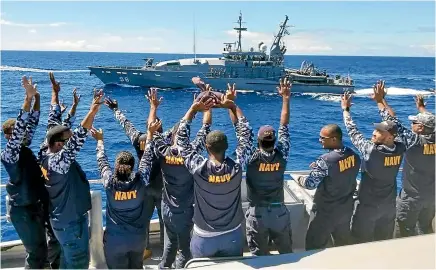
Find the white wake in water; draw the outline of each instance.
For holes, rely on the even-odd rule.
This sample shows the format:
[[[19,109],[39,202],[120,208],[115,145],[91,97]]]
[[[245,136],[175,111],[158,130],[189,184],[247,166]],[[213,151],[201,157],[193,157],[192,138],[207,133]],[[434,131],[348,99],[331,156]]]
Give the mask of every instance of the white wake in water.
[[[387,94],[391,96],[413,96],[418,94],[427,95],[434,95],[435,93],[431,91],[425,90],[420,90],[408,88],[389,87],[387,90]],[[305,96],[310,97],[313,99],[324,101],[340,102],[341,98],[340,94],[317,93],[302,93],[301,96]],[[372,92],[373,94],[373,88],[365,88],[363,89],[359,89],[355,91],[354,95],[361,97],[369,97]]]
[[[50,72],[59,73],[72,73],[85,72],[89,72],[89,70],[50,70],[34,68],[19,67],[9,66],[0,66],[0,71],[12,71],[31,72],[46,73]]]
[[[407,88],[388,87],[387,89],[386,87],[387,94],[393,96],[404,96],[421,94],[424,95],[431,95],[435,93],[430,91],[424,90],[420,90],[408,88]],[[356,95],[361,96],[369,96],[372,92],[373,94],[373,89],[371,88],[367,88],[363,89],[355,90]]]

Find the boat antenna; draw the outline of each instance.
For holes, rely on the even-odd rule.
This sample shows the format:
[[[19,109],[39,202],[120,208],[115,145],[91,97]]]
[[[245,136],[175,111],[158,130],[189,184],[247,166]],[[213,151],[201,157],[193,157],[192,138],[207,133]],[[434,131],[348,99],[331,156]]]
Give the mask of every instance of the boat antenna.
[[[196,61],[196,31],[195,18],[195,14],[194,12],[193,19],[193,44],[194,60],[194,64]]]
[[[241,52],[242,51],[241,47],[241,43],[242,31],[247,31],[247,28],[243,27],[242,28],[242,24],[246,22],[243,22],[242,21],[242,14],[240,10],[240,13],[238,21],[235,23],[239,24],[239,27],[235,27],[234,30],[237,30],[238,34],[238,44],[237,51]]]

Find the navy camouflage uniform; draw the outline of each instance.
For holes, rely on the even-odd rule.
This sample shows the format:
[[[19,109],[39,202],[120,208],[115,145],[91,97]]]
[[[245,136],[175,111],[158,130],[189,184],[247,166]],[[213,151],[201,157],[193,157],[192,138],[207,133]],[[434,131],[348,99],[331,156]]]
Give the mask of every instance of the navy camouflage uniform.
[[[55,236],[61,245],[60,268],[89,268],[89,243],[88,212],[91,208],[90,187],[85,174],[75,159],[87,138],[87,130],[80,125],[73,132],[72,136],[65,144],[62,150],[56,153],[47,153],[47,142],[42,143],[39,153],[39,161],[41,165],[46,182],[46,187],[50,197],[50,221]],[[59,105],[51,105],[48,122],[48,129],[60,124],[61,112]],[[63,126],[70,127],[73,117],[67,117],[62,124]]]
[[[272,240],[277,247],[280,254],[288,253],[292,253],[292,234],[290,218],[290,214],[284,203],[284,192],[283,188],[284,180],[284,173],[290,150],[290,137],[288,125],[280,125],[278,132],[278,142],[272,153],[268,153],[260,149],[252,148],[252,154],[247,167],[247,197],[250,205],[245,214],[246,220],[246,233],[248,246],[251,252],[255,255],[269,255],[268,239]],[[267,165],[271,168],[278,168],[273,170],[262,170],[258,168],[263,165]]]
[[[402,160],[405,150],[405,146],[400,142],[395,142],[391,148],[385,145],[376,145],[372,141],[365,139],[350,116],[344,118],[344,122],[351,141],[361,154],[363,159],[362,167],[361,180],[357,196],[355,212],[353,216],[351,229],[354,242],[359,243],[391,239],[393,238],[395,223],[395,201],[397,189],[397,184],[396,179]]]
[[[150,177],[150,185],[148,189],[148,194],[146,203],[148,215],[147,216],[147,222],[149,223],[151,219],[154,209],[156,208],[158,213],[160,229],[160,244],[164,246],[164,225],[161,212],[162,188],[162,176],[160,168],[159,163],[156,156],[153,156],[153,162],[152,169]],[[146,134],[139,131],[126,117],[118,108],[114,110],[116,120],[118,120],[120,124],[123,128],[126,134],[134,147],[138,157],[140,160],[144,152],[145,138]],[[171,131],[166,131],[161,135],[168,140],[171,136]],[[149,243],[149,237],[147,233],[146,249],[148,249]]]
[[[44,217],[45,225],[47,233],[48,241],[48,260],[50,263],[52,269],[56,269],[59,268],[61,251],[60,245],[54,234],[50,221],[49,210],[49,206],[50,202],[48,193],[46,189],[41,193],[44,193],[43,207],[44,211]],[[66,117],[62,120],[62,115],[61,108],[59,104],[51,104],[49,112],[47,125],[46,132],[47,132],[53,127],[58,125],[62,125],[66,127],[71,128],[76,118],[75,116],[68,113]],[[38,153],[38,161],[40,162],[43,156],[43,152],[47,151],[48,145],[44,139],[44,142],[40,145],[40,149]]]
[[[39,190],[43,184],[43,180],[36,159],[31,151],[27,146],[31,143],[34,132],[38,124],[40,112],[36,111],[26,112],[20,109],[13,131],[12,136],[1,153],[1,161],[10,178],[6,188],[10,198],[8,203],[11,205],[10,214],[11,221],[26,250],[25,269],[39,269],[44,268],[47,257],[47,246],[44,225],[44,217]]]
[[[338,149],[332,149],[318,158],[311,167],[311,171],[308,177],[300,176],[297,180],[300,186],[311,190],[316,188],[308,229],[306,235],[305,248],[308,250],[326,248],[331,238],[336,246],[347,245],[351,243],[350,223],[353,211],[353,195],[357,184],[356,179],[360,166],[360,158],[353,150],[347,147],[343,147]],[[342,169],[339,164],[344,161],[348,161],[348,166]]]
[[[425,234],[434,232],[431,224],[435,214],[435,132],[427,135],[417,134],[408,129],[401,123],[397,117],[390,116],[387,110],[384,109],[379,112],[383,120],[389,120],[397,123],[399,137],[406,146],[407,150],[405,154],[402,177],[402,188],[397,199],[397,214],[396,212],[397,225],[396,236],[404,237],[423,233]],[[434,115],[427,112],[418,116],[423,117],[434,127],[435,125]]]
[[[185,265],[192,257],[190,249],[191,233],[193,226],[193,220],[194,180],[192,175],[185,166],[181,153],[181,149],[171,145],[171,141],[161,134],[156,134],[154,138],[154,151],[160,162],[164,186],[162,198],[162,212],[165,229],[164,240],[164,250],[160,267],[164,268],[171,267],[174,262],[176,268],[184,268]],[[210,124],[203,124],[197,134],[195,139],[190,143],[190,147],[199,153],[203,152],[205,148],[205,140],[207,135],[210,131]]]
[[[147,215],[145,203],[147,188],[149,180],[153,155],[151,142],[147,143],[144,153],[139,162],[138,172],[131,175],[131,180],[124,182],[115,182],[113,172],[110,167],[102,142],[98,142],[97,147],[97,161],[101,177],[102,183],[106,191],[107,200],[106,201],[106,229],[104,233],[104,252],[108,269],[143,269],[143,255],[148,227],[144,221]],[[120,194],[127,195],[124,197]]]
[[[236,136],[238,141],[238,145],[236,149],[236,161],[226,157],[223,163],[219,165],[213,163],[198,153],[189,145],[190,123],[182,118],[176,137],[178,146],[182,147],[182,155],[185,160],[185,164],[194,177],[194,227],[190,247],[193,258],[212,257],[242,256],[243,252],[244,237],[241,225],[243,218],[241,195],[242,170],[246,165],[250,156],[252,145],[252,129],[245,117],[240,117],[235,125]]]

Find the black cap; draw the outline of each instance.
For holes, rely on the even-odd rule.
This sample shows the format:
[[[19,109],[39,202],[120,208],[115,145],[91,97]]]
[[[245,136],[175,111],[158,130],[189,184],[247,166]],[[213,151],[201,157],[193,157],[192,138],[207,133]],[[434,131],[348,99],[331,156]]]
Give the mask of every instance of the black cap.
[[[398,128],[396,124],[392,121],[391,121],[387,120],[389,121],[384,121],[380,123],[374,123],[374,125],[376,130],[389,132],[390,134],[396,136],[398,132]]]
[[[57,125],[49,129],[49,130],[46,135],[46,139],[48,144],[54,143],[51,141],[53,137],[59,134],[61,134],[66,131],[70,130],[71,129],[67,127],[62,125]]]

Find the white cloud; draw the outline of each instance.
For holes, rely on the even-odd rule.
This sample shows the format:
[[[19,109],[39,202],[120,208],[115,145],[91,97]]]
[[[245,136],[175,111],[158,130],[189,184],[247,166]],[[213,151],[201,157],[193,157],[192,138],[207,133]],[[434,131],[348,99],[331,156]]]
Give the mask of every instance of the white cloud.
[[[99,37],[99,40],[102,42],[119,42],[123,41],[123,38],[120,36],[108,34],[104,34],[103,36]]]
[[[45,44],[47,47],[52,48],[63,50],[70,49],[76,50],[79,49],[84,48],[86,44],[86,40],[79,40],[75,41],[65,40],[56,40],[54,41],[50,41]]]
[[[3,25],[7,26],[24,27],[32,28],[37,27],[58,27],[68,24],[64,22],[58,22],[45,24],[31,23],[19,23],[0,19],[0,24]]]
[[[30,29],[28,32],[32,34],[36,34],[38,32],[34,29]]]

